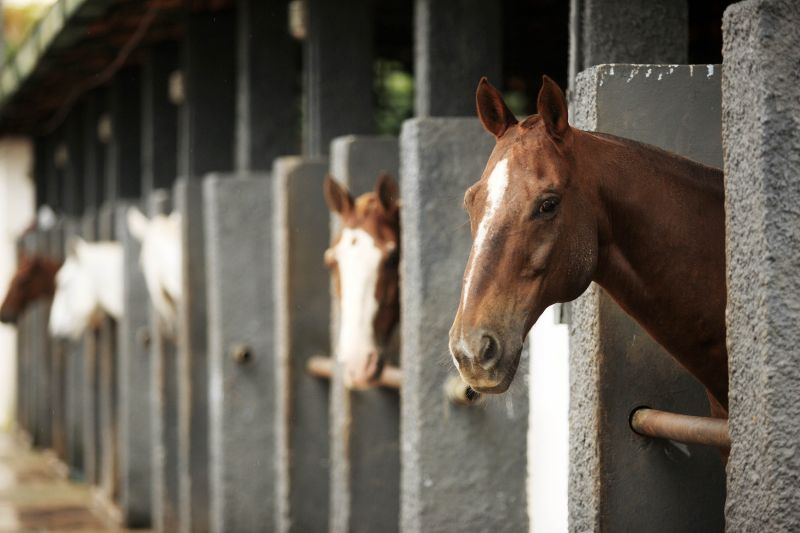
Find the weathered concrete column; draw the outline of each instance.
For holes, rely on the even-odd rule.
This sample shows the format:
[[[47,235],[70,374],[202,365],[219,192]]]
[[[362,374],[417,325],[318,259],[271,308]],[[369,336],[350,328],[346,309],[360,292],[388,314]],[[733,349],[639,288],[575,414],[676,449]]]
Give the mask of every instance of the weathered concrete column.
[[[119,430],[119,505],[125,527],[132,528],[151,527],[151,446],[150,379],[149,319],[150,303],[140,263],[140,243],[129,231],[127,220],[128,204],[119,203],[116,208],[116,236],[123,248],[123,314],[117,325],[117,381],[118,391],[117,414]]]
[[[175,339],[166,335],[151,301],[149,314],[151,371],[150,382],[151,443],[152,493],[151,502],[152,526],[157,533],[170,533],[178,530],[179,489],[178,468],[178,359]],[[156,190],[147,198],[149,215],[164,214],[171,212],[170,193],[164,190]]]
[[[330,532],[344,532],[397,531],[399,527],[400,449],[399,435],[400,397],[398,392],[384,389],[350,392],[343,386],[340,368],[336,370],[331,386],[331,485]],[[397,139],[389,136],[347,136],[335,139],[332,144],[330,170],[335,179],[348,186],[354,196],[374,190],[377,177],[383,172],[388,172],[397,180],[399,151]],[[388,349],[385,355],[392,364],[398,365],[399,353],[394,345]],[[332,308],[332,347],[336,346],[337,305]],[[331,216],[331,235],[336,235],[340,228],[338,216]],[[337,357],[333,347],[330,356]]]
[[[208,302],[210,426],[211,530],[221,532],[248,532],[271,527],[275,523],[276,449],[275,424],[276,412],[274,338],[272,240],[270,221],[272,210],[272,184],[266,175],[236,175],[235,177],[212,175],[204,179],[204,201]]]
[[[449,404],[444,391],[445,380],[456,373],[448,352],[448,333],[458,305],[462,276],[470,248],[469,226],[462,205],[463,193],[481,174],[493,146],[493,138],[485,132],[476,119],[432,118],[405,121],[400,140],[400,165],[402,200],[402,302],[401,357],[403,369],[403,386],[401,402],[402,470],[401,532],[470,530],[512,532],[528,530],[526,505],[528,393],[525,377],[528,371],[527,349],[523,355],[514,385],[502,397],[492,398],[479,408]]]
[[[501,84],[502,50],[501,15],[502,3],[479,0],[415,0],[415,95],[416,115],[421,117],[440,116],[475,116],[474,90],[481,76],[486,76],[496,84]]]
[[[344,3],[331,2],[324,0],[307,0],[307,34],[304,53],[305,80],[304,153],[313,156],[327,154],[331,141],[338,136],[348,134],[368,134],[374,130],[372,98],[373,54],[373,17],[372,0],[354,0]]]
[[[300,146],[300,119],[297,106],[296,82],[298,73],[295,64],[298,45],[290,36],[287,29],[288,13],[288,3],[282,0],[242,0],[237,3],[237,85],[236,110],[236,168],[241,171],[254,170],[270,170],[274,159],[280,156],[297,153]]]
[[[182,44],[181,67],[184,79],[185,101],[179,111],[179,156],[178,167],[181,177],[174,188],[174,206],[181,214],[181,234],[183,250],[183,297],[178,307],[179,475],[180,491],[179,520],[180,532],[210,530],[208,393],[207,316],[205,257],[203,226],[202,177],[209,172],[232,170],[234,158],[235,76],[235,15],[234,11],[217,11],[210,13],[193,13],[186,16],[186,33]]]
[[[612,63],[680,64],[688,62],[688,2],[683,0],[570,0],[570,58],[569,69],[570,91],[575,90],[574,83],[578,73],[594,65]]]
[[[800,4],[786,0],[752,0],[731,5],[725,13],[723,28],[723,140],[725,148],[728,307],[727,316],[730,380],[730,426],[732,447],[728,471],[727,532],[800,530],[800,493],[798,489],[800,466],[797,444],[800,433],[800,328],[800,216],[797,207],[800,196],[800,68]]]
[[[306,374],[305,367],[308,357],[329,351],[329,277],[322,260],[328,241],[328,211],[322,195],[323,178],[329,166],[326,158],[283,157],[276,160],[272,173],[273,187],[273,281],[276,292],[274,299],[276,378],[277,407],[275,420],[278,449],[275,461],[278,469],[275,480],[278,500],[275,530],[279,532],[327,531],[329,510],[329,422],[328,401],[329,385]]]
[[[569,531],[723,531],[724,471],[718,451],[707,447],[652,440],[637,435],[629,428],[629,415],[641,405],[679,413],[708,416],[709,408],[704,388],[693,377],[616,305],[609,295],[594,284],[573,304],[570,334],[570,418]],[[720,74],[718,66],[603,65],[579,74],[577,86],[574,125],[585,130],[605,132],[646,142],[713,166],[722,164],[720,137]]]

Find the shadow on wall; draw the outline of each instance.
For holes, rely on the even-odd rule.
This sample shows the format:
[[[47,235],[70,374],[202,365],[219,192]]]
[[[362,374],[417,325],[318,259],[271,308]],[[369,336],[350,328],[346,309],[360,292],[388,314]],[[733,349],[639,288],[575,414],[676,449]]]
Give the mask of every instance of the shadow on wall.
[[[34,191],[31,179],[32,149],[29,141],[22,139],[5,139],[0,142],[0,292],[4,295],[16,265],[16,239],[31,222],[34,216]],[[16,395],[16,333],[15,328],[0,324],[0,431],[9,429],[13,420],[14,399]]]

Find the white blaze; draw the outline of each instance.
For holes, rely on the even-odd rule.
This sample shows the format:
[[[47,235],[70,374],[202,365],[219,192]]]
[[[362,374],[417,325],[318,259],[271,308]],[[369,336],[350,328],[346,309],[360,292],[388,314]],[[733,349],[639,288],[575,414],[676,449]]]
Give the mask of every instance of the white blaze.
[[[473,245],[473,254],[466,277],[463,293],[462,307],[466,307],[475,267],[483,251],[486,238],[491,228],[493,220],[502,204],[505,193],[508,187],[508,160],[504,159],[496,164],[488,179],[488,193],[483,217],[479,225]]]
[[[334,253],[338,266],[341,295],[337,355],[340,361],[361,363],[365,364],[370,353],[377,350],[373,329],[373,321],[378,310],[378,302],[375,295],[380,263],[382,255],[372,236],[362,229],[345,228],[339,241],[334,249]]]

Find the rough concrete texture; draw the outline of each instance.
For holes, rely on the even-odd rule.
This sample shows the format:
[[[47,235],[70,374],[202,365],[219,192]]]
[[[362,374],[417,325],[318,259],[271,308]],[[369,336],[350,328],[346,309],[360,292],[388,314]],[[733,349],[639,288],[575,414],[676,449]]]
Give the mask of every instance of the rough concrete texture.
[[[400,454],[399,447],[400,409],[398,391],[383,389],[349,392],[344,388],[341,377],[341,368],[337,368],[331,387],[331,505],[330,532],[368,533],[374,531],[390,532],[399,530],[399,517]],[[346,136],[335,139],[331,146],[330,172],[340,182],[347,185],[354,196],[374,190],[377,177],[383,172],[387,172],[397,180],[399,161],[398,141],[394,136]],[[332,347],[336,346],[338,315],[337,301],[333,300],[331,330]],[[384,355],[391,364],[398,365],[397,346],[388,346]],[[339,216],[331,215],[331,239],[340,231]],[[331,355],[336,356],[332,348]]]
[[[67,463],[70,468],[72,476],[79,478],[83,477],[83,400],[84,393],[83,354],[84,348],[83,339],[76,341],[67,341],[65,358],[67,381],[64,399],[66,405]],[[79,219],[69,217],[64,220],[64,245],[75,236],[79,235],[80,226]]]
[[[84,456],[85,478],[88,483],[98,484],[100,480],[100,465],[101,451],[99,397],[99,393],[98,336],[96,330],[90,329],[83,334],[83,375],[84,391],[83,402]],[[82,238],[91,241],[96,240],[97,232],[97,215],[92,209],[83,214],[81,232]]]
[[[717,451],[709,448],[648,439],[635,435],[629,428],[630,411],[642,405],[687,414],[708,416],[708,404],[703,387],[627,316],[601,288],[593,284],[573,305],[570,338],[570,438],[569,527],[571,531],[722,531],[725,490],[724,470]],[[720,72],[718,66],[599,65],[578,75],[575,105],[577,112],[575,125],[581,129],[601,131],[646,142],[708,164],[719,166],[722,159],[720,139]]]
[[[742,1],[728,8],[723,21],[723,137],[725,148],[728,307],[727,316],[730,375],[730,430],[733,443],[728,470],[727,530],[732,532],[759,531],[787,532],[800,530],[800,456],[797,443],[800,430],[800,274],[800,151],[800,3],[789,0]]]
[[[444,116],[475,116],[474,90],[481,76],[487,76],[496,83],[500,80],[502,62],[501,3],[481,0],[415,0],[414,29],[415,35],[415,112],[419,117]]]
[[[106,314],[101,322],[98,333],[97,352],[98,356],[100,436],[101,441],[100,468],[100,485],[105,496],[111,501],[116,501],[119,493],[119,429],[117,412],[118,396],[117,367],[118,363],[117,342],[117,322]],[[116,240],[115,228],[116,201],[107,201],[101,208],[98,215],[98,239],[103,241]]]
[[[271,233],[263,222],[270,222],[272,185],[267,175],[243,174],[235,177],[211,175],[204,180],[206,260],[208,280],[209,428],[211,520],[212,532],[249,532],[261,529],[275,521],[275,397],[273,384],[275,373],[272,295]]]
[[[572,0],[570,18],[570,89],[574,90],[573,82],[579,72],[595,65],[613,63],[641,63],[664,64],[686,63],[688,59],[688,1],[678,0]]]
[[[178,519],[181,533],[210,530],[209,495],[208,405],[207,311],[205,253],[203,222],[202,181],[181,177],[176,182],[173,190],[174,206],[181,216],[182,276],[182,295],[178,307],[178,333],[177,340],[178,362],[178,460],[179,500]]]
[[[125,527],[150,527],[151,491],[151,419],[149,410],[150,388],[150,352],[147,337],[150,303],[141,266],[139,241],[130,234],[127,222],[127,211],[130,204],[119,204],[116,213],[116,234],[123,248],[123,314],[118,323],[118,363],[117,368],[119,443],[119,504]]]
[[[526,464],[528,405],[528,358],[521,361],[516,380],[505,395],[487,398],[482,406],[468,407],[453,405],[445,398],[444,382],[457,372],[450,358],[448,348],[448,332],[457,308],[462,277],[472,240],[462,202],[464,191],[480,177],[493,146],[493,138],[483,130],[477,119],[411,119],[404,124],[400,143],[403,211],[402,216],[402,304],[401,355],[404,381],[401,402],[402,465],[401,532],[471,531],[518,532],[528,529],[526,482]]]
[[[277,411],[275,433],[277,437],[276,470],[277,514],[275,528],[277,532],[322,532],[328,529],[329,503],[329,384],[305,374],[305,367],[308,357],[329,352],[329,278],[322,260],[328,241],[328,211],[322,195],[323,178],[328,168],[327,158],[282,157],[276,160],[272,172],[273,187],[272,254],[275,293],[273,315],[275,319],[275,390],[277,394]]]
[[[164,329],[159,322],[158,315],[150,302],[149,318],[151,370],[150,388],[151,440],[152,495],[152,527],[156,532],[163,533],[178,531],[179,485],[178,472],[178,363],[177,349],[174,337],[165,334]],[[162,189],[152,193],[148,199],[148,211],[150,215],[167,213],[171,211],[170,192]]]

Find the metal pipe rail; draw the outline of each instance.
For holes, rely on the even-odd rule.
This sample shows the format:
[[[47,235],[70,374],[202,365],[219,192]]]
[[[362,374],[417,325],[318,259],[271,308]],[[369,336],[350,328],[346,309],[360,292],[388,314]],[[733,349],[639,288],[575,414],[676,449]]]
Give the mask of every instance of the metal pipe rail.
[[[318,355],[310,357],[306,364],[306,370],[308,374],[315,377],[325,379],[333,379],[335,361],[330,357]],[[395,389],[400,389],[402,384],[402,374],[401,369],[395,366],[386,365],[383,370],[377,383],[380,387]]]
[[[459,376],[455,375],[446,381],[444,388],[446,397],[453,403],[463,405],[473,405],[479,403],[482,399],[482,395],[469,387]],[[317,355],[309,358],[306,364],[306,372],[311,376],[322,379],[332,379],[334,371],[335,361],[330,357],[322,355]],[[381,387],[399,390],[402,386],[402,372],[400,368],[386,364],[376,385]]]
[[[634,410],[630,417],[630,425],[633,431],[641,435],[650,437],[674,440],[682,443],[707,445],[722,448],[730,448],[731,443],[727,419],[693,416],[673,413],[642,407]]]

